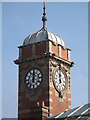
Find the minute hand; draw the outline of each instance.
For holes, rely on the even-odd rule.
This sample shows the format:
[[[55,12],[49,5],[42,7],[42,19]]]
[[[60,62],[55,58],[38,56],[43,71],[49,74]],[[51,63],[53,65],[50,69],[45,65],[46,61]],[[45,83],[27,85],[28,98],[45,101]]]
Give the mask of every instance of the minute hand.
[[[61,73],[59,73],[59,81],[61,84]]]
[[[33,69],[33,77],[32,81],[34,84],[34,77],[35,73]]]

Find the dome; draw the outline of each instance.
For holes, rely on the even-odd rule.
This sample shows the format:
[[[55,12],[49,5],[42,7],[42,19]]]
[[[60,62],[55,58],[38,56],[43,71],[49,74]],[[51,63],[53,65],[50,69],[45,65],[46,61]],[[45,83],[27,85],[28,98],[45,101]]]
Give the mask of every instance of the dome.
[[[57,35],[56,35],[49,31],[46,27],[46,21],[47,21],[46,17],[45,8],[45,3],[44,1],[43,13],[42,22],[43,20],[43,25],[42,30],[41,28],[38,32],[31,34],[33,35],[30,35],[24,40],[23,45],[27,45],[39,42],[44,41],[50,40],[51,41],[56,45],[60,45],[64,48],[65,48],[65,44],[62,38],[61,38]]]
[[[45,28],[47,29],[43,28],[37,32],[32,34],[33,35],[30,35],[26,38],[25,39],[23,43],[23,45],[26,45],[36,43],[38,42],[50,40],[51,41],[56,45],[60,45],[65,48],[65,44],[62,38],[57,35],[56,35],[49,31],[47,30],[49,29]]]

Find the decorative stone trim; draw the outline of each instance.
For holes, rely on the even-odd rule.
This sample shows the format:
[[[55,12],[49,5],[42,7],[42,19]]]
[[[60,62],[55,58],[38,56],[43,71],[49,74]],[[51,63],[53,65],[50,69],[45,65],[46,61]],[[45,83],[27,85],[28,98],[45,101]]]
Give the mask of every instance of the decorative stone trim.
[[[67,55],[68,53],[68,61],[70,61],[70,51],[69,49]]]
[[[51,111],[53,108],[52,106],[49,107]]]
[[[61,57],[61,46],[59,46],[59,57]]]
[[[69,98],[68,99],[71,103],[71,98]]]
[[[51,53],[52,52],[51,47],[51,41],[49,41],[49,52]]]
[[[68,108],[71,109],[71,105],[69,105]]]
[[[53,83],[51,82],[49,82],[49,86],[54,88]]]
[[[59,101],[62,102],[65,100],[63,98],[59,98]]]
[[[54,115],[50,114],[48,115],[51,117]]]
[[[55,96],[57,96],[58,98],[59,94],[55,89]]]
[[[51,103],[53,101],[50,97],[49,100]]]
[[[64,92],[63,97],[63,99],[66,99],[66,94]]]
[[[51,91],[49,91],[49,94],[52,95],[54,93]]]

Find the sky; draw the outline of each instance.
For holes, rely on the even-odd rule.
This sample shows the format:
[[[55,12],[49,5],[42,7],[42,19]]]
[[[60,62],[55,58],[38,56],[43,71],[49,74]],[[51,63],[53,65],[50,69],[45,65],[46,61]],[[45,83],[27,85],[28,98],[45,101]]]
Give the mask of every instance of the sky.
[[[90,70],[90,63],[89,65],[90,58],[90,54],[89,53],[90,49],[89,44],[90,46],[90,39],[89,41],[90,36],[89,32],[90,34],[90,21],[89,23],[90,19],[90,11],[89,13],[90,9],[90,3],[89,1],[88,10],[88,74],[89,72]],[[88,101],[90,104],[90,75],[89,73],[88,75]]]
[[[1,57],[0,62],[0,119],[2,115],[2,4],[0,2],[0,59]]]
[[[23,44],[24,39],[30,34],[36,32],[42,28],[42,21],[43,7],[43,3],[40,2],[36,3],[27,3],[23,2],[21,3],[2,3],[2,117],[5,118],[13,118],[17,117],[18,111],[18,66],[14,64],[14,60],[18,58],[18,52],[19,52],[17,47]],[[75,67],[71,68],[71,107],[73,108],[86,103],[88,102],[88,3],[56,3],[48,2],[47,1],[46,6],[47,27],[51,32],[52,32],[56,34],[61,37],[64,41],[67,47],[71,49],[71,61],[75,61]]]

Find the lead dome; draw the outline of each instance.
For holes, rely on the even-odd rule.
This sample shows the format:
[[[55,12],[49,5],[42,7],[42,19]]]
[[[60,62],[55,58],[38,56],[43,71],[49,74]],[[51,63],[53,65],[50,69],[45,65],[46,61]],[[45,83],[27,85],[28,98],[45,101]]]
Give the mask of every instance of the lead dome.
[[[45,6],[45,1],[44,4],[43,11],[44,9],[43,13],[42,22],[43,20],[43,25],[42,29],[41,29],[37,32],[30,35],[26,38],[24,40],[23,45],[27,45],[39,42],[50,40],[51,41],[56,45],[60,45],[64,48],[66,48],[64,40],[60,37],[58,35],[54,34],[47,29],[46,27],[46,23],[47,19],[46,20]]]
[[[55,44],[58,45],[62,45],[60,46],[65,47],[65,44],[62,38],[57,35],[56,35],[51,32],[46,28],[46,29],[43,28],[37,32],[32,34],[33,35],[30,35],[26,38],[25,39],[23,43],[23,45],[26,45],[36,43],[38,42],[50,40],[51,41]]]

